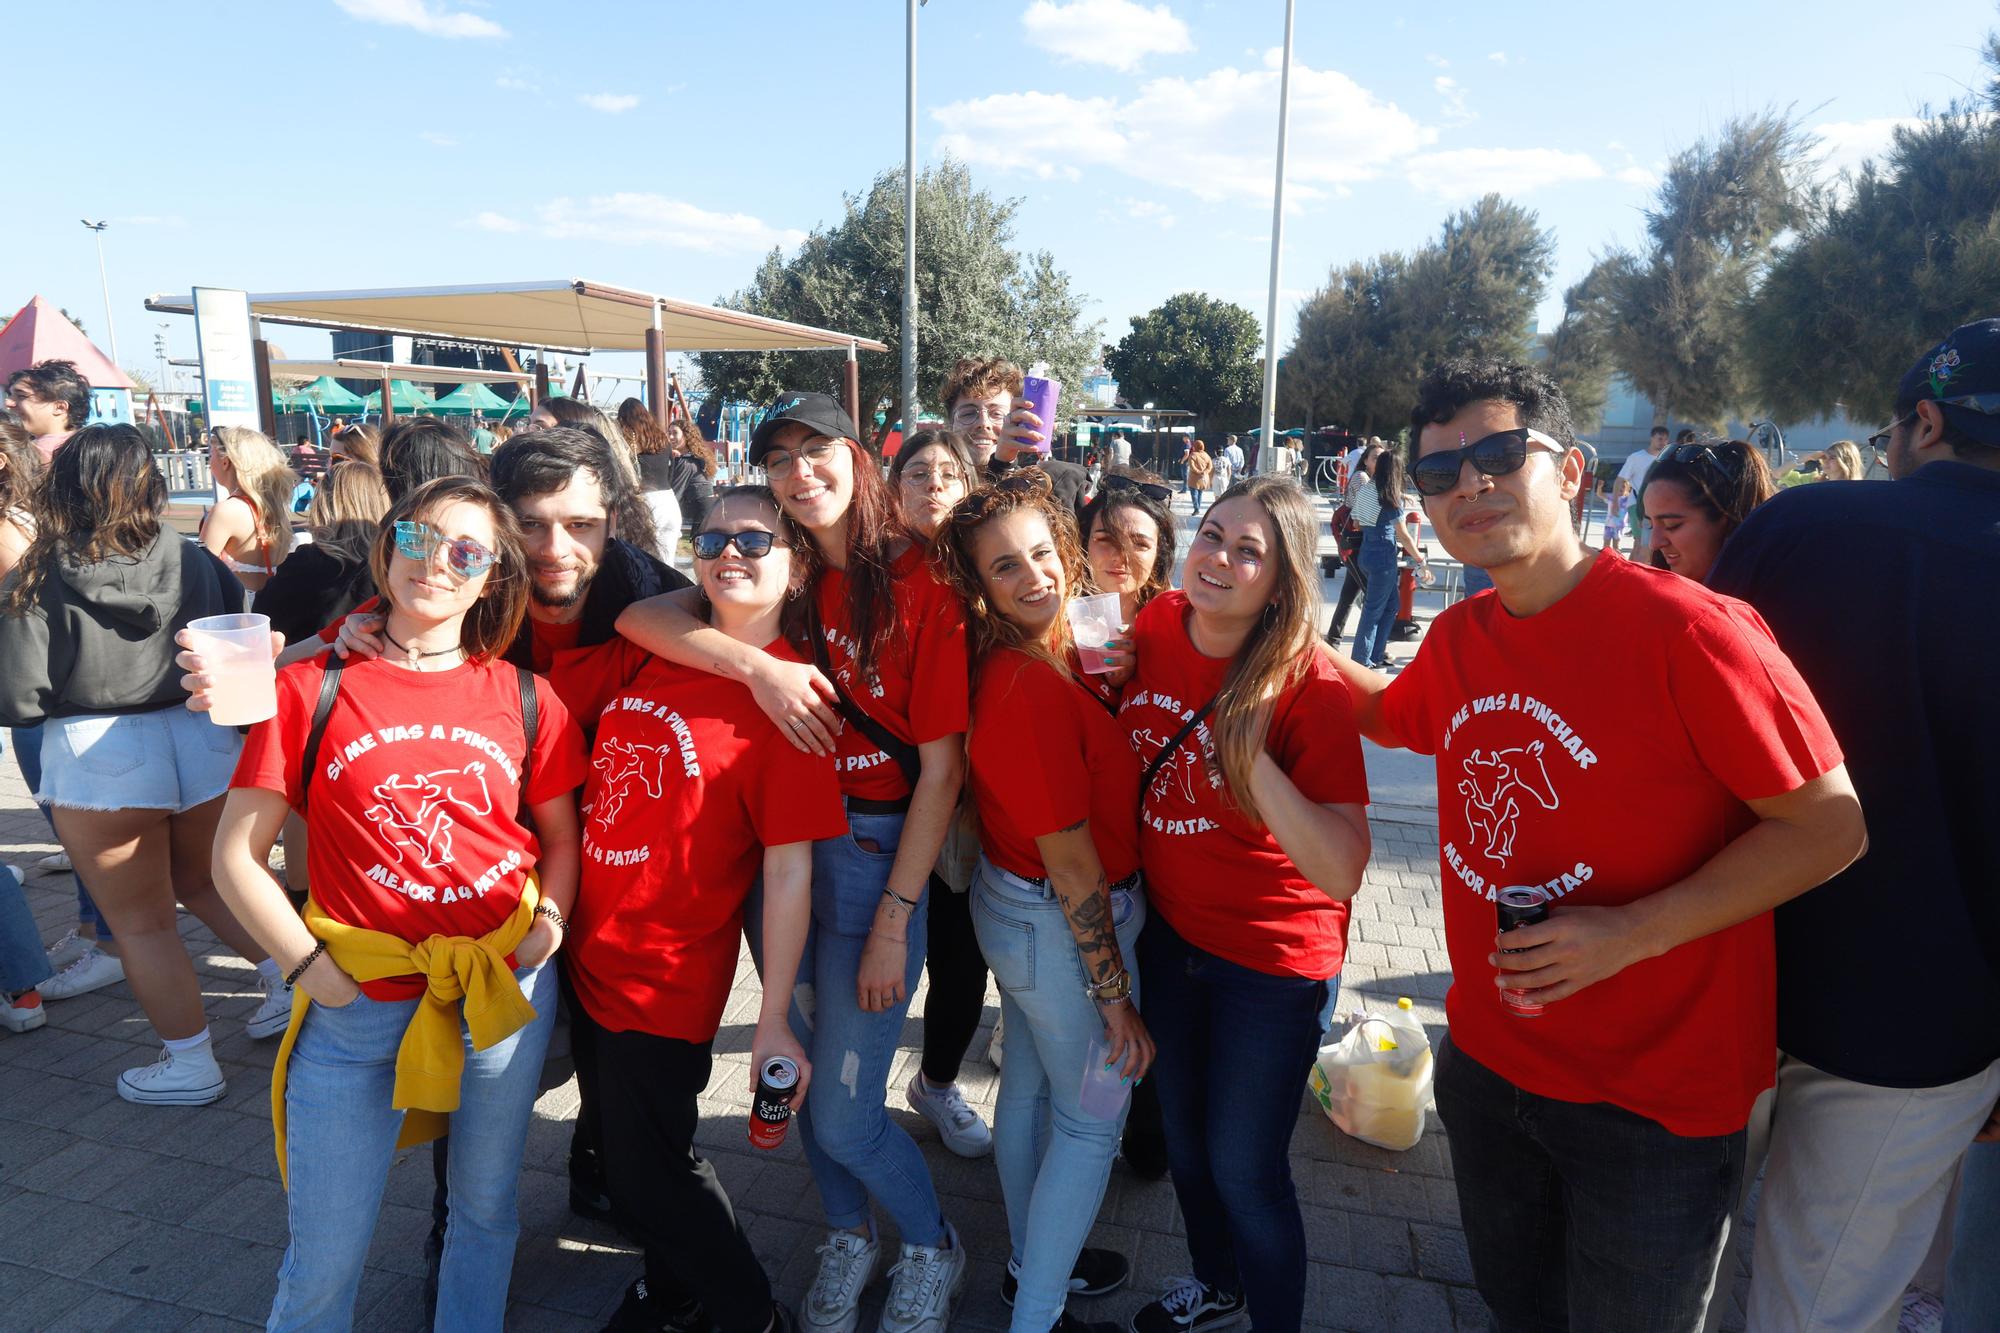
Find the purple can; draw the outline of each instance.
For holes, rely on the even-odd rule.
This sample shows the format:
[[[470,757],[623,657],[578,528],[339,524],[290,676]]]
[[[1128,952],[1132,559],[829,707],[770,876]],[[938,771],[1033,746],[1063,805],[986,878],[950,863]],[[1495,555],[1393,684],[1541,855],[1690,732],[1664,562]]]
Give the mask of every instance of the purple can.
[[[1054,425],[1062,387],[1060,382],[1051,378],[1031,374],[1024,378],[1023,392],[1019,405],[1032,411],[1042,421],[1041,432],[1044,438],[1036,447],[1044,456],[1049,455],[1054,432]]]

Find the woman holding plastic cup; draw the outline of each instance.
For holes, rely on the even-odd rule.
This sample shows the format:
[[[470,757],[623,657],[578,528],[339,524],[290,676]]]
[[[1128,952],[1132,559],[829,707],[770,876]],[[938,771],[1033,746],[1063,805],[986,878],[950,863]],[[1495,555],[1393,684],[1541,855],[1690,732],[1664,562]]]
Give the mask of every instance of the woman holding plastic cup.
[[[166,1049],[157,1062],[121,1073],[117,1092],[129,1102],[197,1106],[223,1097],[227,1085],[212,1049],[200,988],[177,926],[176,900],[205,922],[224,944],[258,965],[265,998],[248,1025],[253,1037],[282,1031],[289,1002],[275,965],[229,912],[210,880],[210,845],[240,745],[239,734],[186,711],[173,634],[194,619],[241,611],[243,590],[220,561],[160,522],[168,492],[143,435],[130,425],[92,425],[79,430],[53,458],[33,500],[34,537],[0,592],[0,722],[19,727],[44,722],[41,785],[37,793],[120,944],[125,978]]]
[[[1115,1252],[1083,1249],[1104,1193],[1131,1084],[1145,1076],[1154,1056],[1131,963],[1145,912],[1135,825],[1139,763],[1118,721],[1116,688],[1082,670],[1064,608],[1085,567],[1072,520],[1040,475],[1029,473],[977,492],[955,506],[935,558],[965,605],[976,674],[968,747],[970,789],[981,817],[984,853],[971,891],[977,937],[1001,988],[1008,1047],[995,1123],[996,1154],[1010,1225],[1014,1333],[1100,1328],[1067,1315],[1064,1302],[1073,1289],[1097,1295],[1124,1282],[1130,1264]]]
[[[447,1227],[440,1269],[437,1328],[500,1328],[518,1231],[517,1180],[557,998],[556,970],[546,964],[562,942],[578,879],[579,835],[574,792],[586,776],[580,730],[545,681],[500,659],[526,614],[530,580],[516,519],[496,493],[470,477],[424,484],[391,509],[370,558],[387,610],[383,633],[394,651],[369,661],[318,656],[280,674],[277,714],[251,731],[214,844],[218,888],[301,990],[272,1078],[272,1109],[292,1231],[268,1325],[275,1329],[348,1326],[395,1150],[450,1132]],[[302,917],[271,876],[265,860],[289,809],[307,818],[313,890]]]
[[[1155,597],[1132,626],[1136,672],[1126,689],[1120,720],[1142,764],[1138,842],[1152,910],[1139,950],[1172,1178],[1186,1227],[1193,1272],[1133,1318],[1135,1333],[1166,1333],[1249,1315],[1254,1328],[1293,1329],[1301,1324],[1306,1274],[1305,1231],[1289,1169],[1288,1148],[1312,1062],[1332,1017],[1348,929],[1348,908],[1369,855],[1365,775],[1348,693],[1318,639],[1317,523],[1309,498],[1290,480],[1257,477],[1231,487],[1200,517],[1183,570],[1181,589]]]

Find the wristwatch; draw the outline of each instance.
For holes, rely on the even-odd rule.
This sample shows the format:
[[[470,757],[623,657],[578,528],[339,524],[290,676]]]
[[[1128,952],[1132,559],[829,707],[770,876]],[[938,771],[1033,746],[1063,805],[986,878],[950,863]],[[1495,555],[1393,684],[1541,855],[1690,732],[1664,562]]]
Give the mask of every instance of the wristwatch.
[[[1121,969],[1115,976],[1103,982],[1086,986],[1086,994],[1094,1001],[1102,1003],[1114,1003],[1129,1000],[1132,990],[1132,979],[1128,969]]]

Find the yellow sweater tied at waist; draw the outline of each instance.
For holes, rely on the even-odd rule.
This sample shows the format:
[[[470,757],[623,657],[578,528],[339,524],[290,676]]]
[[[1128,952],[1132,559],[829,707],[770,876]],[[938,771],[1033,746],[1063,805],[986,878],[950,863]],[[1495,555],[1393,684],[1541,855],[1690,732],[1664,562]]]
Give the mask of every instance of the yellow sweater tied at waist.
[[[539,898],[538,879],[530,874],[515,912],[483,937],[433,935],[414,944],[389,934],[334,922],[309,898],[301,915],[312,934],[326,943],[329,957],[359,983],[408,976],[422,976],[428,984],[398,1048],[392,1106],[406,1112],[396,1145],[399,1149],[435,1140],[447,1133],[448,1115],[459,1107],[465,1059],[460,1020],[475,1050],[484,1050],[505,1039],[538,1017],[506,961],[530,930]],[[271,1079],[272,1111],[280,1179],[286,1178],[286,1068],[311,1000],[303,988],[295,988],[291,1019],[280,1047]]]

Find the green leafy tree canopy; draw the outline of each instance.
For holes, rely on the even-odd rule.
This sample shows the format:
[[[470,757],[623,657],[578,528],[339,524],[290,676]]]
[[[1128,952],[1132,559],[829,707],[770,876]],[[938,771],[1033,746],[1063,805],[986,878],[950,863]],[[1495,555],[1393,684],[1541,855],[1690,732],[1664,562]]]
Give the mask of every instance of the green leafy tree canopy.
[[[1105,362],[1127,403],[1153,402],[1162,408],[1186,409],[1198,414],[1204,429],[1226,429],[1236,414],[1256,400],[1261,391],[1262,336],[1256,316],[1240,305],[1191,292],[1175,295],[1151,311],[1131,318],[1131,329],[1106,355]]]

